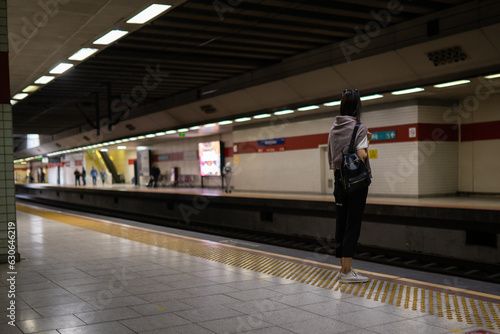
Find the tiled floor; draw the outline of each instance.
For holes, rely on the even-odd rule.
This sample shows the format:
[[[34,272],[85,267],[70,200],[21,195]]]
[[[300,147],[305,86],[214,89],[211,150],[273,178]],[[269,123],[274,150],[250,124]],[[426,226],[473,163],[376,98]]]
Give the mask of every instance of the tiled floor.
[[[18,211],[19,251],[25,260],[16,264],[16,328],[8,325],[7,312],[0,313],[0,333],[90,334],[127,333],[255,333],[281,334],[290,333],[367,333],[467,333],[479,328],[498,334],[498,319],[493,319],[493,314],[500,313],[499,302],[480,304],[486,307],[493,307],[491,322],[495,329],[488,328],[483,318],[483,327],[453,318],[441,317],[419,309],[406,308],[357,295],[348,287],[327,289],[268,274],[189,255],[163,247],[158,234],[151,233],[148,243],[141,242],[59,222],[48,215],[43,217]],[[6,310],[7,300],[7,265],[0,265],[1,285],[1,310]],[[157,239],[158,246],[153,245]]]

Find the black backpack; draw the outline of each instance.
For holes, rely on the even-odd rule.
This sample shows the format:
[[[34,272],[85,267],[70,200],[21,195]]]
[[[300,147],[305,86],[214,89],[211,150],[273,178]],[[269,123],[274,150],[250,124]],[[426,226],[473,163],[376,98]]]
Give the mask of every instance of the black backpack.
[[[351,193],[368,186],[371,184],[371,180],[365,164],[363,160],[358,156],[354,149],[354,145],[356,137],[359,127],[360,123],[357,123],[354,129],[352,137],[349,145],[349,149],[347,153],[342,152],[342,161],[340,171],[341,173],[342,183],[346,192]]]

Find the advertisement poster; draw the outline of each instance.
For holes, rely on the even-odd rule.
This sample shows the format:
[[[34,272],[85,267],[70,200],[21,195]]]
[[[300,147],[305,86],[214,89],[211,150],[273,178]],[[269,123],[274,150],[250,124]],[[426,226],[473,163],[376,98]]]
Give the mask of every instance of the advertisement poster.
[[[141,176],[149,176],[150,172],[150,151],[148,150],[139,150],[141,151],[137,151],[137,167],[138,175]]]
[[[211,141],[213,142],[199,143],[199,152],[200,174],[202,176],[221,176],[221,145],[220,141]]]

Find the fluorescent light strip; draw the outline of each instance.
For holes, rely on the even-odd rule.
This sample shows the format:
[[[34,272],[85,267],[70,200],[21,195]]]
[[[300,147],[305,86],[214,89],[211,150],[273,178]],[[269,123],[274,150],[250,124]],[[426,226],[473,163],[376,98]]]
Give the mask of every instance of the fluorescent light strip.
[[[74,66],[73,64],[67,63],[61,63],[55,67],[51,70],[50,69],[49,73],[54,74],[61,74],[65,72]]]
[[[156,133],[156,136],[161,136],[166,135],[166,132],[160,132]]]
[[[133,24],[143,24],[154,18],[158,16],[173,6],[169,5],[157,4],[153,4],[148,7],[127,21],[126,22],[126,23]]]
[[[118,146],[117,149],[119,150],[123,150],[127,148],[126,146]]]
[[[402,95],[415,93],[420,92],[426,90],[423,88],[417,87],[415,88],[407,89],[405,90],[395,91],[390,94],[394,95]]]
[[[157,136],[154,134],[149,134],[144,137],[149,138],[153,138]]]
[[[175,130],[170,130],[166,132],[167,136],[169,134],[174,134],[178,132]]]
[[[82,61],[99,51],[99,49],[93,48],[82,48],[67,59],[77,61]]]
[[[299,111],[305,111],[317,109],[320,107],[316,105],[312,105],[310,106],[303,107],[296,109]]]
[[[182,133],[183,132],[187,132],[190,130],[187,128],[180,128],[182,129],[177,129],[177,132]]]
[[[193,126],[188,129],[192,130],[197,130],[201,128],[200,126]]]
[[[219,122],[219,125],[228,125],[233,123],[233,121],[229,120],[225,120],[227,121],[223,121]]]
[[[249,121],[252,119],[249,117],[242,117],[244,118],[239,118],[234,121],[236,122],[244,122]]]
[[[32,85],[27,86],[24,90],[23,88],[23,92],[28,93],[37,91],[40,87],[41,86]]]
[[[112,30],[106,34],[93,42],[93,44],[100,45],[108,45],[112,43],[121,38],[127,34],[128,34],[128,31],[118,30]]]
[[[204,127],[214,127],[218,124],[212,123],[208,123],[210,124],[205,124]]]
[[[284,110],[280,111],[274,112],[274,115],[282,115],[294,113],[294,110]]]
[[[133,137],[129,138],[130,141],[134,141],[138,140],[138,137]]]
[[[10,100],[10,104],[13,105],[17,104],[19,101],[15,100]]]
[[[383,95],[379,94],[375,94],[373,95],[365,96],[360,98],[361,101],[373,100],[376,99],[383,98]]]
[[[147,138],[146,137],[142,135],[137,137],[139,140]]]
[[[491,79],[498,78],[500,77],[500,73],[498,74],[496,74],[485,76],[486,79]]]
[[[108,152],[108,149],[104,148],[99,150],[102,152]]]
[[[53,80],[54,79],[56,78],[53,76],[42,76],[33,83],[38,84],[46,84]]]
[[[341,104],[341,101],[333,101],[331,102],[325,103],[322,105],[327,106],[337,106]]]
[[[13,99],[17,100],[21,100],[27,97],[30,94],[24,93],[19,93],[15,95],[14,94]]]
[[[442,88],[454,86],[465,84],[471,83],[470,82],[470,80],[460,80],[458,81],[449,82],[435,85],[433,86],[436,88]]]
[[[258,115],[252,117],[255,119],[259,119],[271,117],[271,114],[262,114]]]

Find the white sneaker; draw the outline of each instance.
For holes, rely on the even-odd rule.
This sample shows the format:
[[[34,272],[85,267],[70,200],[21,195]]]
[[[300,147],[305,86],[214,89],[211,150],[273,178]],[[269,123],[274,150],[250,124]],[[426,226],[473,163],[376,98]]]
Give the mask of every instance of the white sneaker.
[[[369,281],[369,278],[361,275],[352,269],[348,274],[340,273],[340,277],[339,282],[342,283],[361,283]]]

